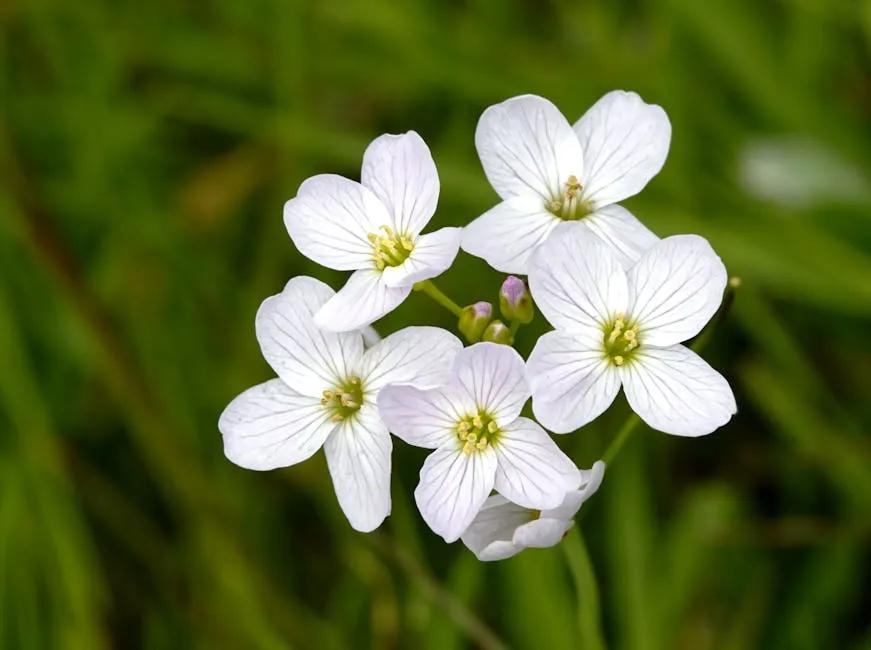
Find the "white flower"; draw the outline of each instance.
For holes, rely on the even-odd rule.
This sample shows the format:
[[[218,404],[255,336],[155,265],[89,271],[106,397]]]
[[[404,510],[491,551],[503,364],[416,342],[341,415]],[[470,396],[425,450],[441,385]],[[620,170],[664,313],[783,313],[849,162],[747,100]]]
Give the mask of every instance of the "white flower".
[[[670,121],[660,106],[647,104],[634,92],[612,91],[601,98],[572,126],[550,101],[534,95],[521,95],[490,107],[481,116],[476,133],[476,145],[485,172],[491,184],[503,201],[471,223],[464,231],[462,245],[466,252],[484,259],[494,268],[505,273],[527,274],[532,253],[562,221],[581,220],[616,252],[624,266],[629,266],[658,239],[630,213],[616,203],[638,193],[661,169],[667,156],[671,134]]]
[[[360,183],[335,175],[324,174],[310,178],[301,185],[296,196],[284,205],[284,222],[293,242],[304,255],[328,268],[355,271],[342,289],[319,310],[315,317],[317,326],[332,331],[347,331],[363,327],[391,311],[408,296],[415,282],[435,277],[450,267],[458,251],[461,228],[446,228],[424,235],[420,234],[435,212],[439,191],[439,179],[429,149],[417,133],[411,131],[402,135],[383,135],[373,141],[364,153]]]
[[[514,502],[529,508],[544,509],[558,507],[567,491],[578,488],[580,478],[577,468],[537,423],[519,415],[530,394],[522,358],[510,347],[492,343],[479,343],[458,352],[449,381],[436,388],[422,390],[413,386],[389,385],[382,390],[378,402],[382,418],[392,432],[410,444],[437,450],[428,456],[421,470],[415,498],[422,515],[432,529],[449,542],[455,541],[473,520],[493,488]]]
[[[726,380],[690,349],[678,344],[696,335],[718,309],[727,280],[725,266],[705,239],[694,235],[678,235],[658,241],[627,273],[606,245],[581,224],[564,224],[537,250],[530,273],[530,288],[537,305],[556,330],[540,337],[529,359],[528,367],[533,397],[533,411],[540,422],[553,432],[564,433],[577,429],[597,417],[611,404],[622,384],[629,404],[651,428],[677,435],[696,436],[707,434],[726,423],[736,411],[735,399]]]
[[[256,316],[256,332],[264,357],[279,377],[253,387],[236,397],[223,412],[219,421],[226,457],[243,468],[265,470],[294,465],[312,456],[322,445],[340,506],[354,529],[367,532],[376,528],[390,512],[391,437],[377,412],[376,401],[378,393],[388,382],[412,382],[421,386],[437,385],[447,378],[455,354],[463,347],[460,341],[449,332],[433,327],[409,327],[389,336],[364,352],[363,336],[360,332],[332,333],[316,329],[311,316],[335,295],[332,288],[310,277],[292,278],[281,293],[264,300]]]
[[[508,558],[527,548],[544,548],[557,545],[574,524],[574,517],[584,502],[598,490],[604,475],[605,463],[598,460],[590,470],[580,470],[581,480],[581,489],[569,491],[558,507],[546,510],[533,510],[514,504],[501,495],[490,496],[472,523],[462,535],[462,542],[482,561],[494,561]]]

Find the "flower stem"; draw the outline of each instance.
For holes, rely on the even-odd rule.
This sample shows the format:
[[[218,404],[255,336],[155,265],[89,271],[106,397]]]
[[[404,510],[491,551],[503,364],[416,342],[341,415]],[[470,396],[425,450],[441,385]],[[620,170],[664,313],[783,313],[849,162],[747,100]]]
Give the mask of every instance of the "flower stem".
[[[436,302],[456,316],[459,317],[462,308],[436,287],[434,283],[430,280],[424,280],[414,284],[412,289],[425,293]]]
[[[513,320],[515,321],[511,321],[510,328],[510,333],[512,337],[512,341],[515,338],[517,333],[521,326],[521,322],[517,320]]]
[[[573,531],[569,532],[561,545],[574,582],[577,594],[577,620],[580,636],[580,647],[592,650],[604,650],[605,646],[601,625],[601,618],[598,586],[589,555],[580,529],[576,527]]]

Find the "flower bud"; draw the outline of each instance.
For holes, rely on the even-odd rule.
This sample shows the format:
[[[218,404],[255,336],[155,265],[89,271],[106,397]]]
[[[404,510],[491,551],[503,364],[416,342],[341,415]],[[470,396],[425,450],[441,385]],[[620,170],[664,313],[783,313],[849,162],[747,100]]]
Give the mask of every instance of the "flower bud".
[[[513,345],[513,337],[508,327],[501,320],[493,320],[486,328],[483,333],[481,340],[491,342],[508,345]]]
[[[493,306],[488,302],[483,301],[464,307],[461,311],[458,324],[458,329],[467,339],[471,344],[480,341],[483,334],[492,317]]]
[[[519,322],[526,325],[534,318],[534,308],[530,294],[523,280],[514,276],[508,276],[502,285],[499,295],[499,304],[502,315],[506,320]]]

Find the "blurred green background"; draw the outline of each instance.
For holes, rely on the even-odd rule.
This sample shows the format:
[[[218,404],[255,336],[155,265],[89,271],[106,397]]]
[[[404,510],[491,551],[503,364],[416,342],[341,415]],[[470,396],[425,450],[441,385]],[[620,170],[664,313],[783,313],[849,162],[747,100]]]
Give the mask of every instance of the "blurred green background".
[[[6,0],[0,12],[0,648],[595,648],[600,635],[614,648],[871,648],[871,525],[871,353],[871,180],[871,1],[668,0],[664,2],[466,1],[351,2]],[[743,287],[704,356],[731,380],[741,411],[729,425],[702,440],[678,439],[644,429],[635,432],[583,513],[581,525],[559,548],[527,552],[499,564],[481,564],[459,544],[446,546],[423,525],[410,497],[425,451],[396,442],[393,514],[375,535],[352,532],[336,504],[322,454],[295,468],[265,474],[241,470],[225,460],[216,423],[221,409],[240,391],[271,376],[254,339],[253,320],[258,303],[298,273],[313,274],[339,287],[343,274],[318,269],[295,251],[282,225],[282,204],[307,176],[328,171],[358,178],[363,148],[378,134],[417,129],[432,148],[442,180],[440,208],[432,227],[465,224],[497,201],[477,162],[473,141],[476,119],[486,106],[527,91],[550,97],[573,121],[605,91],[629,88],[667,109],[674,128],[664,172],[626,206],[660,235],[695,231],[709,238]],[[495,298],[500,277],[479,260],[463,255],[438,284],[460,303]],[[606,416],[559,443],[586,467],[601,454],[628,411],[622,397]],[[454,326],[448,313],[416,294],[377,326],[383,335],[407,323]],[[544,324],[522,330],[518,347],[526,354]]]

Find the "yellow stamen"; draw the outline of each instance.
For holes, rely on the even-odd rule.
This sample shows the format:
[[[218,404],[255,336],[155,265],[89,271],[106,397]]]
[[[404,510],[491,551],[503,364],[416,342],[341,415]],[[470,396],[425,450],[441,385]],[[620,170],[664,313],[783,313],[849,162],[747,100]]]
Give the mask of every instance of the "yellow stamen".
[[[624,357],[619,355],[618,355],[614,357],[613,356],[613,360],[615,364],[615,365],[620,366],[624,363]]]

